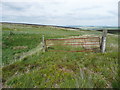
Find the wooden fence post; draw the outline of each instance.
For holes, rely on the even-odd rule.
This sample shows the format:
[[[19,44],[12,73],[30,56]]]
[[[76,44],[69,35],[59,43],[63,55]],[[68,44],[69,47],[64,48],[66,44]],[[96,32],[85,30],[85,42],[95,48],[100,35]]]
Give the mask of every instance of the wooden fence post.
[[[102,53],[104,53],[106,49],[106,40],[107,34],[107,30],[103,30],[102,37],[101,44],[100,48]]]
[[[42,44],[43,52],[47,51],[46,50],[46,43],[44,38],[44,34],[42,37]]]

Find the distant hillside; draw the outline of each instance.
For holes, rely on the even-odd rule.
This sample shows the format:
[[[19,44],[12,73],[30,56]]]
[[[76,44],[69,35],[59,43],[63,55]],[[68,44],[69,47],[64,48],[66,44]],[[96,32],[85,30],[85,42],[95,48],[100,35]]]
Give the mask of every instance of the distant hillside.
[[[16,24],[25,25],[38,26],[43,26],[52,27],[56,27],[69,29],[76,29],[80,30],[80,28],[74,27],[65,26],[61,26],[49,25],[36,24],[21,23],[17,23],[5,22],[1,22],[1,24]]]
[[[108,33],[115,34],[120,34],[120,30],[114,30],[110,29],[112,30],[108,30]],[[101,31],[102,32],[104,30],[98,30],[96,31]]]

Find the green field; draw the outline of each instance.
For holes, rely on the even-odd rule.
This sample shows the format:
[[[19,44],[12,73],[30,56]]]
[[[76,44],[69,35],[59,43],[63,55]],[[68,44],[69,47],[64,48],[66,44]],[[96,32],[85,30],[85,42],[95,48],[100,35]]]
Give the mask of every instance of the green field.
[[[2,24],[2,65],[3,63],[2,72],[2,77],[3,87],[24,88],[112,88],[119,87],[118,68],[118,35],[116,34],[108,34],[107,37],[107,42],[106,53],[94,52],[43,52],[39,50],[41,41],[42,41],[42,35],[44,35],[45,39],[68,38],[72,36],[79,36],[86,35],[97,36],[101,36],[101,32],[97,31],[83,30],[76,30],[78,31],[58,28],[55,28],[51,26],[38,26],[32,25],[12,24]],[[72,48],[64,48],[65,50],[69,50]],[[24,54],[25,58],[24,58],[20,60],[20,59]],[[64,47],[58,47],[58,48],[62,48]]]

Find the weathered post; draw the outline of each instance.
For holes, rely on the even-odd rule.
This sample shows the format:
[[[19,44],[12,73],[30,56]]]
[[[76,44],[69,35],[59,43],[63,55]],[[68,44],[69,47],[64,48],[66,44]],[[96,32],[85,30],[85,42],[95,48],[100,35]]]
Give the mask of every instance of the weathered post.
[[[43,52],[47,51],[46,50],[46,43],[44,38],[44,34],[42,37],[42,44]]]
[[[103,30],[102,37],[101,44],[100,48],[102,53],[104,53],[106,49],[106,40],[107,34],[107,30]]]

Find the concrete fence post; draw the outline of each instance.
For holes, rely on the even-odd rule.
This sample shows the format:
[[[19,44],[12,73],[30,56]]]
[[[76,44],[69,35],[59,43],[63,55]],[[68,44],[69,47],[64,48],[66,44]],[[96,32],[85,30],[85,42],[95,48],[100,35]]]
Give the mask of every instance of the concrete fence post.
[[[106,49],[106,40],[107,34],[107,30],[103,30],[101,42],[101,44],[100,48],[102,53],[104,53]]]
[[[46,42],[43,34],[42,36],[42,44],[43,52],[47,51],[46,50]]]

